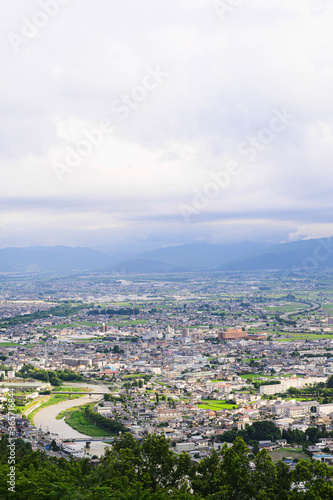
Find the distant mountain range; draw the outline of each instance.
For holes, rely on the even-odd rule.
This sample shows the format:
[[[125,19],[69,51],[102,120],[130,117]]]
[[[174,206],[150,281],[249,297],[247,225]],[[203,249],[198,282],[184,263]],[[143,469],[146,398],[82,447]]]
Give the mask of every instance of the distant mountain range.
[[[168,272],[202,270],[238,270],[242,271],[271,269],[286,270],[294,267],[311,269],[324,267],[333,269],[333,238],[331,239],[321,239],[305,240],[275,245],[264,243],[245,242],[232,244],[212,245],[201,243],[161,248],[157,250],[140,254],[135,258],[121,262],[114,267],[116,271],[125,273],[134,272],[142,273],[147,272]]]
[[[163,266],[165,270],[170,271],[211,270],[217,269],[232,262],[236,259],[242,259],[254,256],[266,250],[267,246],[265,243],[259,244],[248,242],[226,245],[210,245],[206,243],[199,243],[177,246],[165,247],[157,250],[139,254],[133,259],[119,263],[116,267],[117,270],[126,272],[130,263],[132,269],[135,262],[139,270],[143,263],[147,269],[147,263],[151,262],[152,267],[157,267],[158,263]]]
[[[243,271],[273,269],[286,270],[294,267],[313,268],[333,268],[333,239],[313,239],[275,245],[247,242],[231,244],[210,245],[206,243],[198,243],[166,247],[137,255],[133,258],[116,262],[113,254],[109,254],[88,248],[59,246],[47,247],[8,248],[0,249],[0,272],[55,272],[100,271],[125,274],[132,273],[153,273],[224,270],[238,270]]]
[[[113,263],[111,259],[107,254],[88,248],[60,246],[54,246],[52,247],[34,247],[18,248],[14,247],[10,248],[0,249],[0,272],[56,272],[89,271],[99,269],[103,267],[111,266]]]

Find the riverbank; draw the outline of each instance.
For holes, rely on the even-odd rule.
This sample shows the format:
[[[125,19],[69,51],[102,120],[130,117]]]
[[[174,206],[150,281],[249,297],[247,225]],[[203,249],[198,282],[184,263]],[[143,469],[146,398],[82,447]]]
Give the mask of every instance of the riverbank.
[[[79,432],[68,425],[64,419],[64,418],[57,420],[57,415],[61,412],[74,407],[86,405],[90,403],[97,403],[102,398],[101,393],[108,393],[109,389],[104,385],[89,385],[93,392],[86,396],[77,397],[77,399],[64,401],[52,406],[45,407],[38,412],[37,413],[34,418],[34,423],[36,427],[58,435],[60,439],[64,439],[68,440],[79,438],[85,438],[90,436],[83,433]],[[82,388],[87,387],[87,383],[76,384],[70,383],[67,387],[75,387]]]
[[[92,423],[88,418],[85,411],[87,404],[82,406],[76,406],[63,411],[58,414],[56,418],[58,420],[62,419],[73,429],[77,431],[87,435],[91,437],[105,437],[114,436],[111,432],[107,431]]]
[[[31,411],[26,413],[26,415],[30,423],[34,424],[34,419],[37,413],[41,411],[45,408],[53,405],[57,405],[59,403],[63,401],[71,400],[80,398],[80,396],[76,395],[71,395],[63,394],[65,395],[57,394],[55,395],[51,395],[47,397],[44,401],[38,404],[36,408],[35,408]]]

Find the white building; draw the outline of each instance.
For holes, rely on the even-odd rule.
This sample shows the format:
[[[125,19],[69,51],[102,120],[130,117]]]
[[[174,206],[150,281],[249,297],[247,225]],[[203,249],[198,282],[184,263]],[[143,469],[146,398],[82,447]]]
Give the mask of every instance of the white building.
[[[281,384],[265,385],[260,387],[260,393],[263,394],[270,395],[280,393],[285,393],[289,388],[293,387],[299,389],[303,388],[307,385],[311,386],[312,385],[327,381],[327,377],[308,377],[306,378],[297,378],[285,379],[281,381]]]

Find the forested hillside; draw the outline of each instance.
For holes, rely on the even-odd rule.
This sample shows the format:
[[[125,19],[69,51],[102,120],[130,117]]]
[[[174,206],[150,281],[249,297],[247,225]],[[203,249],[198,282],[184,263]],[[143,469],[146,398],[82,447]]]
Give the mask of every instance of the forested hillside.
[[[328,500],[333,498],[333,486],[332,481],[333,469],[324,464],[301,460],[294,471],[290,471],[287,465],[282,462],[274,464],[265,450],[258,453],[256,457],[249,456],[249,450],[241,438],[237,438],[231,447],[224,445],[220,453],[214,452],[210,457],[194,464],[186,453],[178,455],[170,450],[168,441],[163,437],[148,434],[140,444],[129,434],[125,434],[114,445],[111,451],[107,451],[99,465],[91,465],[89,458],[80,461],[51,458],[40,452],[32,452],[29,446],[21,440],[16,441],[16,486],[15,493],[8,492],[8,440],[4,437],[0,442],[0,458],[1,464],[0,487],[0,499],[18,498],[22,500],[62,499],[121,500],[203,500]]]

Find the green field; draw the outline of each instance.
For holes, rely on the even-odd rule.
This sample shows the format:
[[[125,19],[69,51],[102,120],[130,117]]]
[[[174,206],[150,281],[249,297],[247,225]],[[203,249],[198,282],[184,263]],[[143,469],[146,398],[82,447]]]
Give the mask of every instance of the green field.
[[[280,342],[284,341],[303,340],[310,339],[314,340],[329,339],[333,339],[333,333],[331,334],[318,334],[312,333],[314,334],[308,333],[304,333],[284,332],[278,332],[283,335],[287,335],[293,338],[279,339],[280,338],[273,339]]]
[[[289,305],[273,306],[274,307],[265,306],[265,308],[267,312],[278,313],[283,313],[297,311],[301,309],[305,309],[307,306],[306,304],[298,303],[294,303]]]
[[[148,321],[146,320],[125,320],[121,322],[112,322],[108,323],[113,326],[128,326],[143,325],[148,323]]]
[[[102,323],[97,323],[87,322],[83,321],[85,322],[79,322],[72,325],[82,326],[97,327],[101,327],[102,325]]]
[[[49,330],[52,329],[74,329],[81,328],[85,326],[94,327],[99,327],[103,325],[100,323],[80,322],[75,323],[63,324],[54,325],[46,328]]]
[[[112,306],[127,307],[133,307],[133,303],[129,302],[111,302],[108,307]],[[135,304],[139,306],[139,307],[143,304],[135,302],[137,303]],[[107,306],[103,306],[104,308]]]
[[[241,378],[246,380],[250,380],[260,378],[274,379],[276,378],[275,376],[271,376],[259,374],[247,373],[249,374],[240,375]],[[290,376],[289,374],[288,376]]]
[[[262,358],[246,358],[242,360],[246,362],[255,361],[261,361]]]
[[[293,459],[301,459],[310,460],[310,457],[304,453],[302,449],[286,448],[281,448],[281,449],[270,452],[269,453],[273,460],[273,462],[277,462],[281,460],[282,460],[283,457],[290,457]]]
[[[284,374],[280,373],[275,375],[271,375],[253,374],[249,374],[251,373],[248,374],[240,375],[241,378],[245,380],[255,380],[259,378],[262,378],[270,380],[277,380],[282,377],[289,377],[293,376],[293,373]]]
[[[83,337],[82,339],[73,341],[73,344],[81,344],[93,342],[99,341],[101,340],[100,337],[85,338]]]
[[[326,304],[321,307],[326,310],[331,311],[333,312],[333,304]]]
[[[85,409],[86,405],[81,406],[77,406],[63,411],[58,414],[56,418],[59,419],[65,418],[66,423],[71,427],[76,430],[91,437],[105,437],[112,436],[113,434],[100,428],[94,424],[89,421],[85,414]]]
[[[296,397],[292,398],[287,398],[286,401],[294,400],[304,402],[308,401],[312,401],[313,399],[314,398],[309,398]]]
[[[200,404],[196,405],[200,408],[205,409],[209,409],[215,411],[226,409],[231,409],[238,408],[238,405],[234,405],[232,404],[226,403],[226,401],[206,400],[202,400],[202,404]]]

